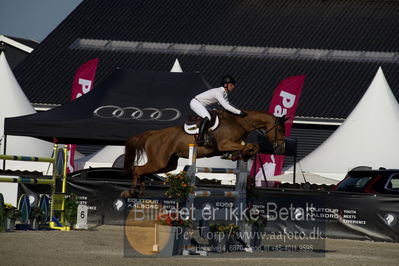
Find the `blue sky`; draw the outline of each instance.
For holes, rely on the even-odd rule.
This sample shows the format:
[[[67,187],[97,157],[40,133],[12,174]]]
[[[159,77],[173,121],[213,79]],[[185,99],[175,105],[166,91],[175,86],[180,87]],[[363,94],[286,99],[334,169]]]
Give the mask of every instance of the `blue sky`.
[[[83,0],[0,0],[0,35],[5,35],[29,39],[33,39],[37,41],[41,41],[75,9]]]

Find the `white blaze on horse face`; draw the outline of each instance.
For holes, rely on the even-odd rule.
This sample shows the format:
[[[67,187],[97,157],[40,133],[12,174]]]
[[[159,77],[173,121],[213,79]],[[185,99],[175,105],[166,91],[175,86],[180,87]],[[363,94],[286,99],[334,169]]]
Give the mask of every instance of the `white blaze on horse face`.
[[[296,95],[283,91],[281,91],[280,95],[283,99],[282,100],[283,107],[279,105],[276,105],[273,114],[277,117],[281,117],[287,114],[287,109],[289,109],[293,107],[295,102],[296,96]]]

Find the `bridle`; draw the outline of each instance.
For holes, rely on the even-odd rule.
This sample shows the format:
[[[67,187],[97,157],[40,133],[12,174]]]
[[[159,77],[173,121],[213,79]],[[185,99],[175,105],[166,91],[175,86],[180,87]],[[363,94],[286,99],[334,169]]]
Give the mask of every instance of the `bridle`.
[[[274,138],[271,142],[273,146],[273,149],[276,149],[278,145],[278,142],[281,141],[284,143],[284,139],[278,139],[278,130],[277,126],[278,126],[280,122],[280,118],[276,117],[273,118],[275,118],[273,126],[265,131],[265,132],[259,129],[253,124],[244,117],[244,120],[256,131],[261,135],[263,135],[265,138],[267,134],[274,129]]]

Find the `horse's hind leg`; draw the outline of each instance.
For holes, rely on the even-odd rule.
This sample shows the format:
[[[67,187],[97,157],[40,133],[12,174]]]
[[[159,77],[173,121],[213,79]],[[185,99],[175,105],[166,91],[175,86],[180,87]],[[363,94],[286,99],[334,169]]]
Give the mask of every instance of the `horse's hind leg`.
[[[139,194],[139,189],[138,185],[139,186],[138,182],[139,178],[141,181],[141,177],[137,175],[135,169],[133,169],[132,180],[132,186],[131,193],[132,197],[137,197]]]
[[[142,175],[137,178],[136,179],[136,184],[137,184],[137,180],[139,181],[139,185],[135,185],[137,186],[136,187],[138,186],[138,191],[137,189],[138,196],[144,196],[145,188],[146,190],[145,185],[145,176]]]
[[[139,167],[136,167],[136,171],[135,172],[139,178],[140,182],[138,194],[139,196],[143,196],[146,188],[145,187],[145,178],[143,175],[147,173],[163,173],[171,171],[176,169],[177,167],[178,161],[178,157],[174,155],[169,156],[171,157],[166,156],[162,159],[163,158],[156,158],[158,159],[155,164],[150,164],[150,157],[147,164]],[[136,185],[137,183],[137,179],[136,179]]]
[[[124,191],[123,191],[120,196],[124,198],[137,197],[139,196],[139,187],[138,180],[142,178],[137,174],[137,170],[138,166],[132,166],[130,176],[132,181],[130,190]]]
[[[166,173],[172,171],[176,169],[178,165],[178,161],[179,157],[175,155],[172,155],[169,160],[167,164],[164,168],[158,170],[157,173]]]

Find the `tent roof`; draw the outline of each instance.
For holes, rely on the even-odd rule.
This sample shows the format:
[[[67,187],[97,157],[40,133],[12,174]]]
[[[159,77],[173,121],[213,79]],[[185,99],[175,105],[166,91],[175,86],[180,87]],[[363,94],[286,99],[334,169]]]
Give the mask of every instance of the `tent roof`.
[[[399,140],[398,136],[399,128],[399,106],[386,80],[381,67],[368,89],[349,116],[339,128],[320,146],[299,162],[301,169],[306,172],[316,173],[323,176],[335,173],[341,173],[341,179],[348,170],[360,165],[366,165],[375,168],[381,167],[392,168],[398,168],[397,152],[399,149]]]
[[[62,106],[38,114],[6,119],[5,124],[5,134],[13,135],[31,136],[51,141],[55,137],[60,143],[91,144],[98,143],[116,145],[123,145],[129,137],[147,130],[158,129],[182,124],[190,112],[189,100],[200,92],[209,89],[209,85],[204,80],[199,73],[179,73],[144,71],[122,70],[118,69],[105,81],[83,96]]]

